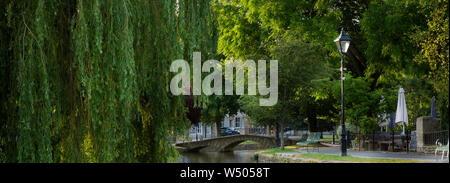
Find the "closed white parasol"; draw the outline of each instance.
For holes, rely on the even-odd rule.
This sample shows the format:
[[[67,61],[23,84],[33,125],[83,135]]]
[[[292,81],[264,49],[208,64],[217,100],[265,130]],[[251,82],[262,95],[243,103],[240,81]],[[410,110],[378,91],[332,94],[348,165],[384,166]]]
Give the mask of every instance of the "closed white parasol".
[[[381,132],[383,129],[383,127],[386,127],[386,131],[387,131],[389,123],[389,119],[390,120],[388,115],[385,110],[384,112],[383,110],[383,113],[378,115],[378,124],[381,128]],[[384,97],[385,96],[381,96],[381,99],[379,103],[381,105],[385,102]]]
[[[396,114],[395,122],[398,123],[403,126],[403,134],[405,134],[405,125],[408,124],[408,117],[406,104],[404,90],[403,88],[400,88],[398,92],[398,100]]]

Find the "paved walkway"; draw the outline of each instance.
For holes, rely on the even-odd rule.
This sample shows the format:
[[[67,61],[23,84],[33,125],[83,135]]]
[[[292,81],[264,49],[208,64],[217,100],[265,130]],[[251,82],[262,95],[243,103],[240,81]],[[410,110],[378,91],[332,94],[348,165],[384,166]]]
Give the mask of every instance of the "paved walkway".
[[[405,152],[395,152],[373,151],[359,151],[347,150],[347,154],[354,157],[369,158],[384,158],[389,159],[387,158],[396,159],[404,159],[421,160],[425,160],[428,162],[440,162],[440,163],[444,162],[449,163],[448,158],[444,158],[446,159],[442,161],[440,156],[435,157],[434,155],[412,152],[407,153]],[[320,147],[318,152],[316,151],[312,152],[310,148],[308,153],[323,153],[325,154],[340,155],[341,153],[340,147]],[[305,153],[306,153],[306,149],[301,149],[300,152]]]

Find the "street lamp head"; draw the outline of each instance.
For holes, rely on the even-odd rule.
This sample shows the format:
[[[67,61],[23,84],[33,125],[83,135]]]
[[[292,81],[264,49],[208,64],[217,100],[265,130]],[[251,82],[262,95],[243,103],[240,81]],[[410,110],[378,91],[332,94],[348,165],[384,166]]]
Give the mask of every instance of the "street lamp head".
[[[348,36],[346,34],[343,28],[342,27],[339,37],[334,40],[335,44],[336,43],[338,50],[339,53],[342,54],[346,54],[350,44],[351,38]]]

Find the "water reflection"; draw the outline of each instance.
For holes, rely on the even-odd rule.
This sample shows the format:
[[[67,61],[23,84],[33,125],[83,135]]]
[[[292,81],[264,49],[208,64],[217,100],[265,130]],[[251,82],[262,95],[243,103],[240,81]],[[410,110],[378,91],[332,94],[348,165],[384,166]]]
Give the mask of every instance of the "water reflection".
[[[179,160],[180,163],[256,163],[256,160],[253,159],[254,154],[257,150],[236,150],[238,151],[228,152],[199,152],[181,153],[181,156]]]

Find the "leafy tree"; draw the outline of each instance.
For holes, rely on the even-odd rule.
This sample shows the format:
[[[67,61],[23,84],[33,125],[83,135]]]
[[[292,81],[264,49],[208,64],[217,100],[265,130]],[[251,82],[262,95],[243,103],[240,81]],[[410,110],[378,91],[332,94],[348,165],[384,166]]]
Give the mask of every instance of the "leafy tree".
[[[253,96],[244,96],[240,102],[243,106],[243,110],[247,113],[254,122],[260,125],[267,125],[280,126],[281,130],[281,134],[283,134],[283,127],[305,118],[307,119],[308,126],[310,131],[318,131],[317,126],[317,110],[307,110],[307,108],[316,106],[311,101],[311,80],[321,77],[325,67],[325,63],[322,58],[320,48],[294,40],[287,40],[283,41],[276,47],[272,51],[274,58],[279,60],[279,74],[278,78],[279,96],[277,104],[269,107],[259,105],[256,101],[257,97]],[[284,148],[282,142],[280,147]]]
[[[346,123],[349,123],[361,128],[363,131],[363,133],[371,131],[376,129],[377,114],[381,111],[379,106],[381,99],[381,95],[377,92],[371,92],[370,86],[370,82],[367,82],[364,78],[358,77],[353,77],[349,74],[345,74],[345,79],[346,77],[344,90],[345,94],[345,119]],[[333,90],[333,96],[336,101],[340,101],[341,95],[341,84],[340,80],[334,80],[331,87]],[[341,118],[340,113],[336,113],[335,120],[341,123]],[[336,108],[340,110],[341,106],[340,102],[335,103]],[[391,101],[390,98],[386,98],[386,101]]]
[[[438,94],[438,100],[442,121],[442,126],[448,129],[448,117],[449,85],[448,81],[449,75],[449,66],[448,62],[449,58],[449,32],[448,9],[448,0],[438,0],[440,1],[427,2],[423,2],[423,6],[428,9],[432,9],[427,14],[427,25],[425,30],[419,29],[412,37],[420,48],[420,53],[416,55],[415,60],[420,63],[425,63],[429,66],[430,70],[428,74],[433,81],[434,88]]]
[[[233,115],[237,113],[240,108],[240,106],[238,102],[239,96],[237,95],[212,95],[208,97],[208,99],[207,106],[205,106],[202,112],[202,122],[205,124],[215,124],[216,126],[216,133],[219,137],[220,135],[220,131],[221,123],[226,115]]]
[[[398,80],[403,78],[401,74],[412,75],[422,72],[426,72],[426,68],[412,61],[418,49],[409,37],[414,32],[416,28],[424,26],[425,22],[423,11],[420,7],[419,3],[415,1],[405,1],[377,0],[371,2],[368,9],[364,13],[363,17],[360,22],[361,26],[361,31],[367,42],[367,47],[365,51],[365,56],[367,59],[367,71],[366,76],[371,76],[372,82],[371,87],[372,91],[376,89],[376,85],[382,83],[387,80]]]
[[[207,48],[214,43],[211,39],[211,20],[210,1],[197,0],[187,1],[135,1],[123,0],[103,1],[99,0],[59,1],[46,0],[32,1],[6,1],[0,2],[0,38],[3,43],[0,47],[1,85],[0,157],[1,161],[14,162],[161,162],[176,161],[176,151],[170,143],[168,134],[174,135],[186,130],[187,124],[183,96],[172,96],[168,91],[169,78],[173,75],[169,71],[170,61],[184,57],[190,59],[192,51]]]
[[[231,114],[241,107],[256,124],[277,126],[278,133],[283,126],[299,126],[300,122],[306,122],[310,131],[319,131],[327,121],[339,122],[340,85],[339,80],[339,55],[332,40],[338,35],[338,30],[343,26],[353,40],[346,58],[346,120],[365,131],[375,130],[378,113],[395,110],[398,87],[403,87],[406,93],[410,122],[409,129],[413,129],[416,117],[429,114],[430,97],[437,96],[442,129],[448,128],[448,0],[429,1],[417,0],[375,0],[369,1],[311,0],[194,0],[184,1],[78,0],[56,1],[51,0],[25,1],[0,0],[0,129],[0,162],[168,162],[176,160],[177,153],[169,141],[169,136],[184,133],[191,123],[187,117],[187,103],[183,96],[173,96],[168,91],[169,80],[173,74],[169,72],[170,62],[181,57],[192,63],[193,51],[201,51],[203,59],[237,60],[254,59],[278,59],[280,67],[279,98],[277,105],[269,107],[259,107],[258,96],[192,96],[192,108],[202,108],[197,117],[206,123],[218,123],[227,112]],[[386,101],[380,103],[382,95]]]

